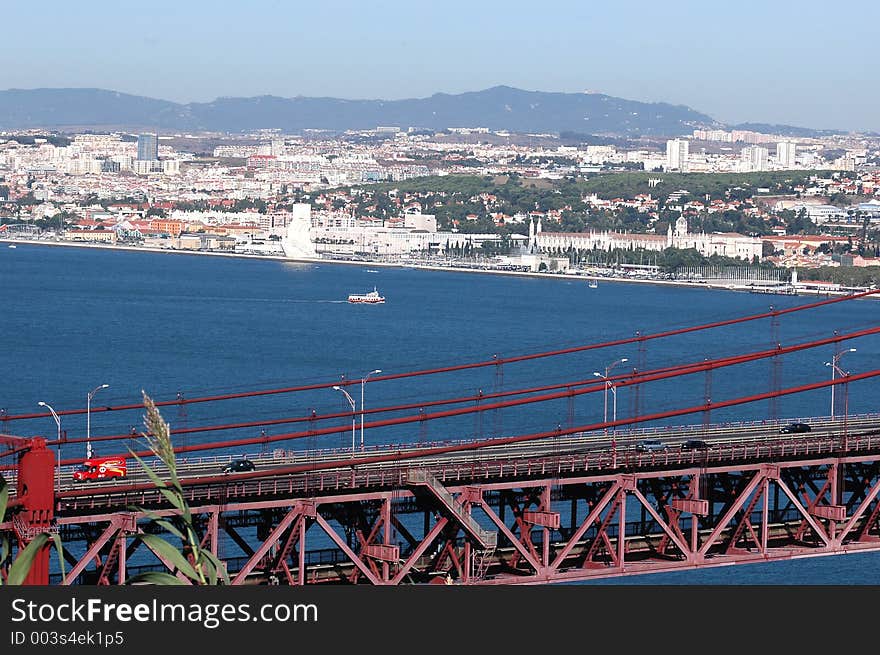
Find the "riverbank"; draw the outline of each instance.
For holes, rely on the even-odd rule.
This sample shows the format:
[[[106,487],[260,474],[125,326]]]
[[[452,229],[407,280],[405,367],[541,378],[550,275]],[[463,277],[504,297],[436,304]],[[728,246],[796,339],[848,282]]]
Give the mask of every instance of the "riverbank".
[[[449,265],[423,264],[415,262],[386,262],[375,260],[352,260],[328,258],[289,258],[285,256],[179,250],[138,246],[110,245],[95,243],[0,237],[0,243],[10,246],[18,244],[152,253],[175,255],[205,256],[274,261],[303,264],[334,264],[364,267],[407,268],[424,270],[527,277],[545,279],[581,280],[614,283],[627,283],[721,290],[779,295],[849,295],[853,290],[816,289],[786,285],[775,287],[752,287],[734,283],[730,280],[664,280],[615,276],[598,276],[580,273],[562,273],[517,271]]]

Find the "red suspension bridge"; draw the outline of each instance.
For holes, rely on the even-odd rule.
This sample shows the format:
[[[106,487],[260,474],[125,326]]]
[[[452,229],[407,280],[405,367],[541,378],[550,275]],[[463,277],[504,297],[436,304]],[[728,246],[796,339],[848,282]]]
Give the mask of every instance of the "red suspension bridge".
[[[204,546],[218,556],[236,584],[374,583],[534,584],[763,561],[880,550],[880,414],[850,414],[846,401],[851,384],[874,385],[878,369],[723,399],[706,396],[700,403],[578,425],[554,423],[536,431],[426,443],[412,439],[388,446],[355,446],[355,421],[372,435],[403,426],[417,429],[460,417],[532,407],[598,393],[630,388],[647,395],[659,383],[673,383],[695,374],[735,373],[737,367],[822,347],[833,348],[880,333],[880,326],[723,357],[584,379],[407,402],[350,412],[294,415],[174,428],[182,484]],[[73,484],[68,471],[83,458],[61,458],[61,448],[86,441],[84,437],[53,439],[13,436],[12,431],[49,413],[0,416],[3,473],[12,488],[6,520],[0,526],[15,546],[0,570],[5,578],[13,555],[41,532],[59,532],[67,565],[63,577],[44,549],[27,579],[30,584],[124,584],[134,572],[163,568],[187,580],[161,553],[152,551],[138,536],[157,529],[151,518],[175,513],[144,472],[132,467],[124,480]],[[871,291],[723,321],[544,352],[371,377],[370,384],[458,373],[469,369],[509,367],[524,362],[654,341],[803,312],[876,294]],[[802,418],[809,432],[787,432],[775,416],[765,420],[712,423],[711,412],[836,387],[844,413]],[[216,405],[258,397],[363,385],[363,380],[338,380],[278,388],[157,401],[158,406]],[[108,454],[152,456],[128,433],[89,435]],[[253,471],[228,475],[217,472],[231,450],[251,446],[262,449]],[[352,448],[318,448],[318,440],[352,431]],[[125,414],[144,409],[138,402],[87,410]],[[65,409],[58,416],[84,414],[87,409]]]

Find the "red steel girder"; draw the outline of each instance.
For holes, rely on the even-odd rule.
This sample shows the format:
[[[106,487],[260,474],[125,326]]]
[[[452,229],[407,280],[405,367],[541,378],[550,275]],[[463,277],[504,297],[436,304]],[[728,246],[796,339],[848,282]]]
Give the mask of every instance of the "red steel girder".
[[[880,544],[875,540],[880,490],[879,453],[862,455],[817,455],[792,461],[741,462],[718,465],[635,471],[625,474],[598,471],[570,477],[495,477],[483,480],[469,480],[447,488],[482,515],[501,533],[503,543],[495,552],[475,551],[461,536],[461,529],[444,518],[427,520],[440,506],[428,496],[418,499],[407,489],[351,492],[330,490],[313,500],[316,514],[323,518],[340,557],[331,568],[340,572],[342,577],[329,578],[327,572],[305,567],[308,544],[291,530],[279,530],[280,520],[300,498],[255,498],[216,505],[193,505],[194,516],[205,517],[205,544],[213,522],[218,527],[245,511],[255,518],[274,515],[273,530],[258,543],[248,540],[254,567],[242,577],[239,563],[231,573],[238,584],[265,581],[272,573],[264,563],[276,564],[287,543],[300,545],[292,564],[287,557],[281,566],[283,584],[350,581],[350,571],[358,569],[358,582],[393,584],[428,580],[431,569],[461,584],[531,584],[685,569],[697,567],[880,550]],[[852,466],[861,461],[860,478],[871,482],[844,522],[838,516],[816,517],[808,509],[815,495],[830,499],[824,483],[843,465]],[[532,525],[530,545],[525,544],[513,517],[505,521],[497,503],[516,497],[517,505],[560,514],[560,530]],[[707,514],[699,526],[692,515],[690,544],[679,525],[681,510],[673,506],[676,490],[695,503],[707,479],[714,480]],[[359,546],[345,551],[346,542],[328,515],[352,521],[341,526],[347,532],[357,526],[357,505],[380,503],[379,516],[369,525]],[[87,565],[106,552],[95,573],[107,572],[106,581],[113,581],[110,546],[120,538],[113,528],[96,538],[91,530],[92,548],[77,564]],[[404,527],[409,535],[401,563],[384,560],[366,546],[387,546],[384,527],[387,523]],[[57,518],[62,529],[82,523],[107,527],[121,515],[95,513],[82,516],[60,514]],[[750,539],[757,552],[726,551],[739,524],[750,535],[740,517],[747,516],[754,532]],[[620,525],[622,496],[631,497],[652,519],[647,522],[633,521]],[[569,518],[555,503],[568,503],[572,499],[591,500],[585,512]],[[798,480],[817,481],[814,494],[802,499],[795,491]],[[816,540],[802,541],[794,538],[800,521],[806,521]],[[406,518],[402,511],[425,513],[424,532]],[[609,553],[608,563],[591,568],[601,548]],[[781,503],[768,507],[769,491],[778,489]],[[790,507],[786,515],[770,520],[769,512],[780,512],[786,500]],[[743,479],[742,484],[717,485],[720,478]],[[667,517],[655,507],[655,503],[667,502]],[[506,565],[515,552],[519,559],[516,567]],[[844,493],[862,493],[854,482]],[[156,515],[171,516],[173,510],[157,509]],[[429,555],[439,539],[440,554]],[[137,513],[137,521],[149,520],[148,514]],[[610,529],[617,519],[617,535]],[[350,504],[351,511],[336,510]],[[572,565],[584,559],[586,566]],[[388,564],[388,575],[380,568]]]

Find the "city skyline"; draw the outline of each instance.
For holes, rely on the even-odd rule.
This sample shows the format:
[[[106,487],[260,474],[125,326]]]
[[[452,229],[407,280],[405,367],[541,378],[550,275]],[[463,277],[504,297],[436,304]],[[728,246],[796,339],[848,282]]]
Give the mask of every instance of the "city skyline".
[[[628,99],[684,104],[726,123],[753,122],[781,123],[821,129],[880,130],[872,108],[879,92],[872,88],[871,27],[880,13],[876,5],[861,1],[839,13],[817,3],[741,3],[736,16],[688,1],[662,7],[641,3],[623,8],[552,2],[537,13],[491,2],[475,6],[453,1],[440,8],[411,6],[395,0],[366,7],[347,2],[295,8],[269,0],[215,12],[205,3],[174,4],[161,0],[147,7],[120,7],[98,2],[82,7],[56,6],[52,22],[39,21],[31,5],[7,8],[8,24],[39,25],[38,29],[11,30],[0,49],[6,88],[102,88],[180,102],[206,102],[222,96],[303,96],[394,99],[427,97],[435,93],[459,93],[503,85],[530,90],[573,92],[591,90]]]

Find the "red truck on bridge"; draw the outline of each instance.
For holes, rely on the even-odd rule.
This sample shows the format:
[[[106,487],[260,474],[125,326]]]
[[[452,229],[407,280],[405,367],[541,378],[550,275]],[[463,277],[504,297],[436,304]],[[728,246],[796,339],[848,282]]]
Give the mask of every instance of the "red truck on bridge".
[[[109,457],[94,457],[86,460],[78,467],[73,471],[73,480],[79,482],[91,480],[100,480],[116,478],[124,478],[127,474],[127,463],[126,458],[117,456]]]

